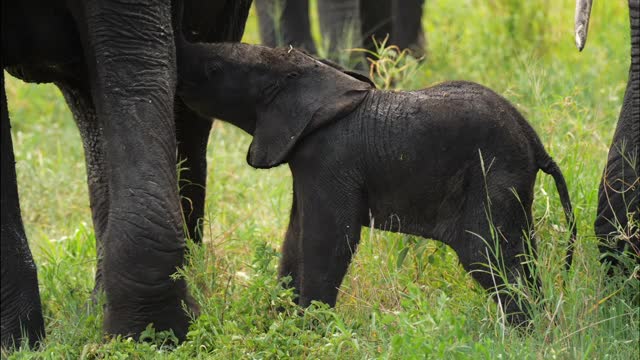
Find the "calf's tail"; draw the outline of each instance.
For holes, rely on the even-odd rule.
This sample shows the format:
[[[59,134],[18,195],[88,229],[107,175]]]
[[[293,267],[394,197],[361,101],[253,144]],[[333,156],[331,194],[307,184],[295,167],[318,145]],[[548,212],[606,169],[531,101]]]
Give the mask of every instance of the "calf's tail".
[[[571,232],[566,258],[566,265],[567,271],[570,267],[572,262],[574,248],[577,236],[576,224],[571,202],[567,187],[563,174],[558,166],[549,155],[545,151],[543,160],[538,162],[539,168],[544,172],[552,176],[554,180],[564,211],[567,222]]]

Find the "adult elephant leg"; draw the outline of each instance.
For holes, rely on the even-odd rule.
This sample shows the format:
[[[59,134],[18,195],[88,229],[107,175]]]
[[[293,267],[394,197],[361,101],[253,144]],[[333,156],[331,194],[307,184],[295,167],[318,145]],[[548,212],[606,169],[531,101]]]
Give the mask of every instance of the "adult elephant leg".
[[[412,55],[419,58],[425,55],[426,39],[421,22],[425,0],[393,0],[392,8],[393,14],[393,32],[391,38],[391,43],[398,45],[402,49],[408,48],[412,51]]]
[[[333,60],[345,64],[357,58],[345,50],[359,47],[361,42],[359,11],[362,2],[367,2],[364,0],[318,0],[318,7],[320,27],[323,36],[323,44],[328,50],[328,57]]]
[[[0,209],[1,213],[0,236],[1,247],[0,264],[1,285],[0,292],[0,327],[1,347],[5,348],[13,345],[20,346],[23,339],[23,334],[27,336],[31,347],[45,336],[44,325],[38,288],[37,271],[27,241],[21,216],[15,169],[15,162],[12,143],[4,83],[4,74],[2,74],[0,101],[1,105],[1,127],[0,131],[1,161],[1,184]]]
[[[78,23],[90,76],[91,89],[99,125],[106,140],[104,145],[105,163],[109,193],[109,215],[103,238],[103,284],[106,297],[104,328],[107,333],[137,336],[152,322],[157,330],[172,329],[179,339],[185,339],[189,318],[180,305],[187,299],[186,285],[183,279],[173,280],[170,276],[183,264],[184,250],[184,239],[181,226],[180,205],[177,189],[176,158],[176,139],[173,107],[175,91],[175,52],[171,21],[171,5],[169,1],[127,2],[97,1],[75,1],[74,14]]]
[[[637,225],[639,213],[638,209],[640,205],[639,193],[640,183],[640,170],[638,165],[640,128],[640,111],[636,88],[636,98],[632,100],[633,90],[628,87],[625,97],[625,105],[622,110],[608,156],[607,162],[599,188],[597,214],[594,226],[596,236],[601,239],[600,250],[603,256],[601,261],[610,263],[614,265],[618,264],[618,259],[612,254],[622,254],[627,247],[640,260],[640,240],[636,226],[630,219],[635,219]]]
[[[205,197],[206,193],[207,163],[206,156],[207,144],[212,124],[212,119],[202,117],[187,107],[178,97],[175,104],[176,131],[178,150],[178,160],[180,165],[179,182],[182,209],[186,235],[196,243],[202,243],[202,220],[204,216]]]
[[[623,104],[609,153],[607,163],[599,189],[598,210],[594,226],[596,235],[602,239],[600,249],[603,254],[602,262],[617,263],[616,257],[610,255],[612,248],[617,253],[622,253],[626,247],[630,247],[631,252],[635,254],[640,263],[640,236],[635,225],[630,221],[633,217],[637,225],[639,216],[640,198],[640,79],[640,0],[629,0],[629,8],[631,28],[631,63],[628,82]]]
[[[360,11],[362,42],[364,48],[374,52],[376,49],[373,39],[374,37],[378,43],[385,39],[385,37],[393,35],[392,12],[392,0],[381,0],[376,2],[366,1],[362,1],[360,5]],[[387,45],[393,44],[393,40],[389,39]]]
[[[81,136],[85,155],[88,188],[89,198],[96,241],[97,262],[95,280],[95,285],[92,297],[96,301],[98,292],[102,289],[102,275],[103,239],[107,223],[109,207],[109,192],[105,167],[104,142],[102,129],[100,128],[89,89],[85,87],[73,86],[66,83],[56,83],[63,95],[72,112]]]
[[[317,53],[316,48],[311,35],[309,15],[309,4],[308,0],[255,0],[259,23],[261,39],[263,44],[271,47],[291,45],[298,48],[302,48],[312,53]]]
[[[597,216],[594,225],[595,234],[601,239],[600,250],[603,255],[601,261],[617,264],[618,260],[610,253],[622,253],[628,244],[640,264],[640,235],[638,235],[637,223],[640,216],[638,209],[640,205],[639,193],[640,177],[640,0],[628,0],[631,34],[631,62],[627,87],[622,108],[599,189]],[[576,0],[575,34],[577,49],[582,50],[586,43],[592,0]]]

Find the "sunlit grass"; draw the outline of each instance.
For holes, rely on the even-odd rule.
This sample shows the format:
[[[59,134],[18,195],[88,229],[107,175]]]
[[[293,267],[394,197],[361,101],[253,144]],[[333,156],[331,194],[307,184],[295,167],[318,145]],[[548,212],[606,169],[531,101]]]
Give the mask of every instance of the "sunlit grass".
[[[277,253],[287,225],[291,198],[291,177],[286,165],[269,171],[251,169],[244,160],[251,139],[240,130],[220,122],[215,123],[208,150],[209,169],[204,248],[194,249],[185,273],[203,314],[193,325],[187,342],[170,353],[163,341],[137,344],[124,340],[105,340],[102,335],[100,306],[90,306],[88,300],[92,289],[95,252],[80,139],[71,116],[58,90],[52,85],[27,85],[6,76],[23,218],[38,267],[48,336],[43,352],[15,352],[16,357],[112,358],[130,354],[135,358],[395,358],[605,358],[638,359],[638,281],[619,275],[609,280],[600,264],[592,227],[597,201],[597,187],[625,90],[629,59],[629,25],[626,1],[594,2],[588,45],[582,54],[573,46],[573,1],[428,1],[423,22],[429,38],[428,57],[393,85],[408,89],[422,88],[445,80],[462,79],[483,83],[512,101],[535,128],[548,151],[558,163],[566,178],[576,215],[579,236],[573,268],[568,274],[563,272],[563,256],[569,235],[552,177],[540,173],[535,188],[534,214],[544,295],[534,314],[534,328],[529,334],[500,325],[498,307],[461,268],[453,251],[438,242],[363,228],[361,244],[343,284],[335,311],[318,306],[301,317],[293,316],[289,294],[280,290],[276,278]],[[259,43],[256,20],[253,14],[246,27],[245,42]]]

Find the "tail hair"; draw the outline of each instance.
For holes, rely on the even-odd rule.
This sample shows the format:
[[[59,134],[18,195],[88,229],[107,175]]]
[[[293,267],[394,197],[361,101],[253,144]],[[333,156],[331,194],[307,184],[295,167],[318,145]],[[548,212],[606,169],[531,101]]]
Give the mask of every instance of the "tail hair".
[[[552,176],[554,180],[564,211],[566,220],[570,229],[571,234],[567,250],[566,261],[566,269],[569,270],[572,264],[573,254],[577,236],[577,231],[575,222],[575,218],[565,179],[560,169],[550,156],[547,155],[545,159],[537,165],[544,172]]]

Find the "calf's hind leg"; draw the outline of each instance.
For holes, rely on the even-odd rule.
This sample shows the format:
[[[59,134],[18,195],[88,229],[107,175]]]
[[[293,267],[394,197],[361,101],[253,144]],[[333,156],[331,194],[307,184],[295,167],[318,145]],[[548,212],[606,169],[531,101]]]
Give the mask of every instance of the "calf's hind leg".
[[[522,198],[522,204],[510,193],[504,195],[500,201],[494,201],[493,196],[490,212],[485,211],[485,202],[480,202],[476,205],[466,206],[463,221],[464,227],[458,237],[451,244],[464,268],[487,290],[495,293],[494,298],[501,306],[507,317],[508,322],[514,325],[524,324],[530,317],[527,300],[512,291],[502,291],[507,283],[515,284],[520,277],[535,286],[539,286],[539,279],[531,279],[529,265],[525,263],[527,259],[523,254],[528,254],[525,235],[528,231],[531,217],[530,212],[531,202]],[[535,254],[535,244],[531,238],[531,247]],[[492,223],[495,232],[490,228]]]

